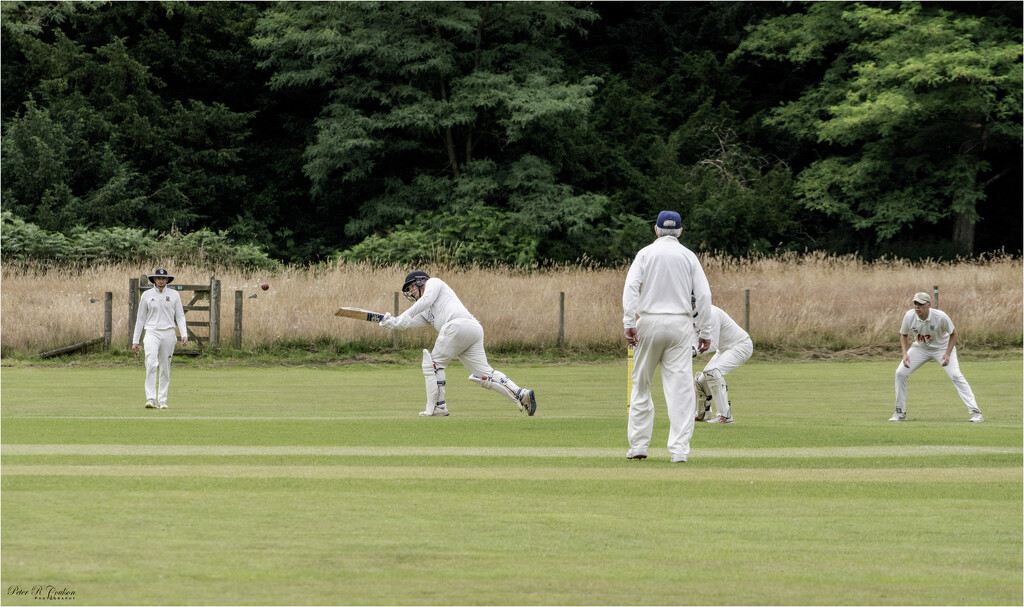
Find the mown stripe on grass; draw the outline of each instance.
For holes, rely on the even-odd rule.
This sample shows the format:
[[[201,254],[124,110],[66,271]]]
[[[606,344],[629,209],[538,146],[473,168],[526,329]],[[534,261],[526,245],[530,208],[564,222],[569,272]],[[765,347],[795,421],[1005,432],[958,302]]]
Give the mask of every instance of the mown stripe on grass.
[[[0,454],[7,456],[74,455],[103,456],[370,456],[393,457],[434,456],[536,457],[623,458],[627,448],[587,447],[525,447],[401,446],[278,446],[184,445],[96,444],[5,444],[0,447]],[[768,448],[715,448],[693,449],[692,456],[704,458],[848,458],[1007,454],[1023,454],[1024,449],[1017,447],[950,446],[935,445]],[[648,453],[653,457],[668,457],[666,449],[651,448]]]
[[[535,481],[558,480],[665,480],[737,482],[895,482],[954,483],[1021,482],[1021,468],[967,468],[839,469],[829,468],[809,469],[704,469],[662,461],[637,463],[627,467],[603,468],[539,467],[520,468],[512,466],[499,468],[421,466],[373,466],[299,465],[293,466],[239,465],[8,465],[3,467],[4,476],[168,477],[213,478],[259,478],[417,480],[514,480]]]

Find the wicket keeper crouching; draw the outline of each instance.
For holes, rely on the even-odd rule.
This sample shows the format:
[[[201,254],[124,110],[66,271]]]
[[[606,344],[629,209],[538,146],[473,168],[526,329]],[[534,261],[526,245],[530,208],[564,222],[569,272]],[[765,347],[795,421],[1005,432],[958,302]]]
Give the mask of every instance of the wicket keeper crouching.
[[[426,409],[418,414],[425,417],[450,415],[445,398],[446,378],[445,369],[456,356],[471,373],[469,379],[484,388],[494,390],[506,397],[529,415],[533,416],[537,407],[534,391],[518,387],[510,378],[489,366],[483,344],[484,333],[481,325],[462,303],[452,289],[440,279],[431,277],[423,271],[413,271],[407,275],[402,288],[403,295],[414,304],[397,318],[387,313],[379,323],[384,329],[397,330],[431,325],[439,332],[432,350],[423,350],[422,368],[427,399]]]
[[[710,423],[733,423],[732,410],[724,377],[743,364],[753,355],[753,344],[749,334],[744,330],[726,313],[719,307],[711,305],[711,326],[709,330],[697,330],[697,338],[705,337],[712,343],[708,350],[715,353],[702,372],[697,373],[694,379],[696,396],[696,421],[706,421]],[[711,408],[712,401],[716,411],[713,416]],[[695,344],[693,356],[697,356],[697,349]],[[692,301],[695,310],[695,301]]]

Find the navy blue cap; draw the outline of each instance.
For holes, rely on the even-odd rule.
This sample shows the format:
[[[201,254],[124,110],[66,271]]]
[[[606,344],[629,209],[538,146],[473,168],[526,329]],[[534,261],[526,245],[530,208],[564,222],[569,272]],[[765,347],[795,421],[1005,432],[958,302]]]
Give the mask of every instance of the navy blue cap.
[[[659,228],[672,230],[681,228],[681,218],[679,214],[673,211],[666,211],[659,212],[656,225]]]

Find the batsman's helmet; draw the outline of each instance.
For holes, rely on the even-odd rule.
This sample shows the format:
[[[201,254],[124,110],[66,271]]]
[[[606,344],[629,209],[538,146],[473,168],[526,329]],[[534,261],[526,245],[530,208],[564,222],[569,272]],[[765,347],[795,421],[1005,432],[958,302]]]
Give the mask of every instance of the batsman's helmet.
[[[412,285],[422,288],[424,284],[430,277],[426,272],[417,270],[409,273],[406,277],[401,291],[406,295],[407,299],[409,296],[409,290]]]

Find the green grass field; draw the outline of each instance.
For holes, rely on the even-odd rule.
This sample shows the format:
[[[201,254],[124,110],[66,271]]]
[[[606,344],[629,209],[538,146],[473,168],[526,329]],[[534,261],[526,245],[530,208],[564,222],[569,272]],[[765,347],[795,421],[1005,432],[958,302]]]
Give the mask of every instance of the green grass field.
[[[2,369],[2,579],[4,604],[823,604],[1023,604],[1022,367],[1020,360],[961,362],[987,420],[974,425],[942,370],[931,363],[910,377],[908,423],[890,423],[895,360],[880,362],[749,363],[729,376],[736,425],[697,424],[689,464],[668,463],[666,416],[658,383],[656,429],[648,461],[626,461],[626,364],[496,365],[538,395],[538,414],[528,419],[500,396],[462,380],[469,374],[456,364],[448,371],[450,418],[421,419],[422,381],[418,365],[247,368],[173,367],[169,411],[144,410],[141,367]],[[41,601],[34,589],[74,593]]]

